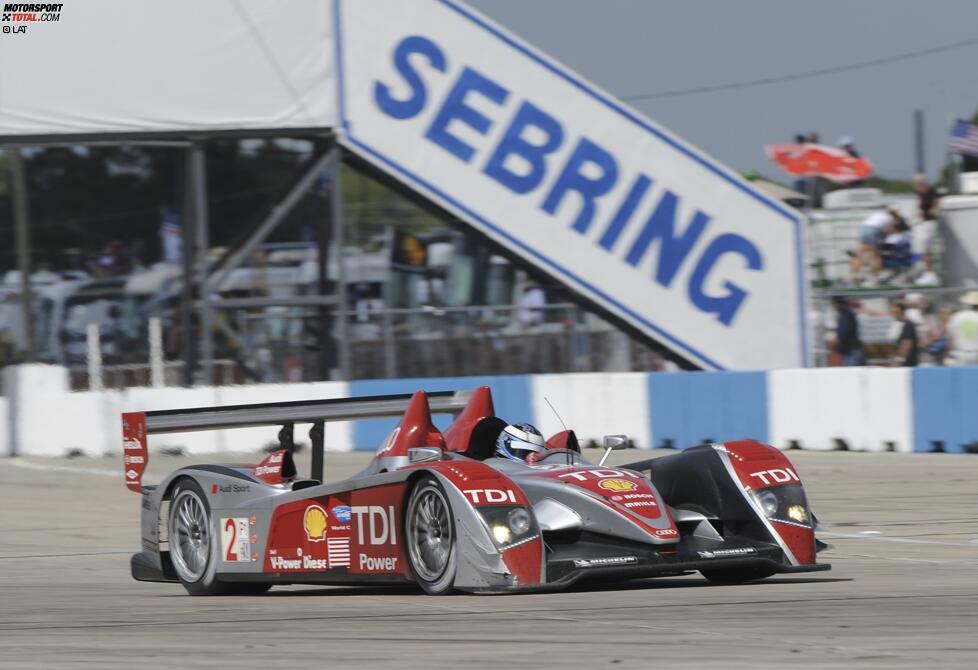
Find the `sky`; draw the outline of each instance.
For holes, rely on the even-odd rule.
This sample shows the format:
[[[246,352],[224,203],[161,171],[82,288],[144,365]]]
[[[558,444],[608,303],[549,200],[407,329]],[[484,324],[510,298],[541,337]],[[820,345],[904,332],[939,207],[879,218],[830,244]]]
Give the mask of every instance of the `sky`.
[[[619,97],[741,82],[848,65],[978,39],[978,0],[821,0],[806,2],[775,0],[467,0],[473,6],[604,89]],[[925,120],[925,165],[932,178],[946,162],[946,140],[952,119],[971,116],[978,108],[978,41],[966,47],[863,69],[762,86],[628,102],[646,115],[737,170],[754,170],[783,181],[790,181],[763,154],[764,144],[790,142],[796,133],[818,132],[823,142],[834,143],[843,136],[854,137],[857,147],[874,163],[878,176],[907,179],[914,173],[913,112],[921,107]]]

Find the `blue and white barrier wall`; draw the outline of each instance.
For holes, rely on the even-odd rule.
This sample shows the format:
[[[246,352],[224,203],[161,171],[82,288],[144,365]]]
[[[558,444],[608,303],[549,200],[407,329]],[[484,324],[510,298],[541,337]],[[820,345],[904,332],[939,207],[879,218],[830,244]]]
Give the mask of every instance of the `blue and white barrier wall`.
[[[54,366],[29,365],[4,369],[5,398],[0,398],[0,454],[60,456],[73,449],[96,456],[121,451],[120,412],[412,392],[420,388],[432,391],[491,387],[498,415],[508,420],[534,422],[547,436],[562,429],[562,420],[586,442],[611,433],[627,433],[638,447],[689,447],[706,441],[754,438],[781,448],[830,449],[963,452],[978,439],[978,368],[841,368],[753,372],[597,373],[383,380],[222,387],[107,390],[99,392],[68,392],[67,370]],[[191,453],[252,452],[275,440],[275,430],[256,428],[160,436],[151,440],[151,448],[180,447]],[[332,450],[373,450],[397,422],[386,419],[326,424],[326,446]],[[435,423],[443,429],[451,418],[436,415]]]

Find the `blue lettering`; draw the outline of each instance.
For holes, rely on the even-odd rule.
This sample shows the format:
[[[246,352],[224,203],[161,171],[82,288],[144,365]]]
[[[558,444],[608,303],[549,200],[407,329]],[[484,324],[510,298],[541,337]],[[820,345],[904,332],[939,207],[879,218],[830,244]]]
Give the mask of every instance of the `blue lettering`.
[[[582,197],[583,201],[580,211],[573,225],[574,231],[584,234],[588,229],[596,211],[594,200],[610,191],[617,180],[618,168],[616,161],[608,152],[589,140],[581,137],[574,151],[541,207],[547,213],[553,215],[565,195],[570,191],[576,191]],[[581,173],[585,164],[590,164],[599,168],[601,172],[600,177],[590,178]]]
[[[659,258],[656,266],[655,279],[661,285],[668,288],[682,263],[710,220],[709,216],[697,210],[685,231],[679,236],[675,236],[675,222],[678,197],[670,191],[666,190],[644,227],[634,242],[626,257],[626,262],[633,266],[637,266],[655,239],[660,240]]]
[[[427,92],[423,81],[409,61],[410,56],[417,54],[425,56],[429,64],[438,71],[445,72],[447,65],[444,53],[433,41],[420,36],[410,36],[403,39],[394,50],[393,58],[394,66],[411,89],[411,95],[402,101],[394,97],[386,84],[375,82],[374,95],[378,107],[386,114],[396,119],[403,120],[413,118],[424,108],[427,98]]]
[[[487,133],[493,122],[480,112],[466,104],[466,97],[471,92],[479,93],[500,106],[508,96],[508,91],[496,83],[471,68],[466,67],[447,96],[440,110],[425,134],[426,137],[465,162],[469,162],[475,152],[473,148],[448,131],[449,124],[454,120],[461,121],[483,135]]]
[[[529,102],[524,102],[517,112],[500,142],[484,168],[484,173],[517,194],[529,193],[539,185],[546,173],[545,156],[555,151],[562,144],[564,133],[561,124],[556,120]],[[505,167],[506,160],[512,155],[523,159],[529,166],[529,171],[524,174],[519,174]],[[546,138],[541,144],[532,144],[521,136],[527,127],[537,128],[545,134]]]
[[[731,324],[738,310],[748,294],[741,288],[728,281],[724,281],[724,288],[728,291],[725,295],[718,297],[708,296],[702,290],[708,275],[721,256],[728,253],[740,254],[747,262],[747,267],[752,270],[760,270],[764,266],[760,252],[749,240],[737,234],[727,233],[718,236],[710,243],[700,259],[690,279],[688,293],[694,305],[702,311],[716,314],[719,321],[727,326]]]
[[[606,250],[611,251],[628,221],[632,215],[653,181],[643,174],[639,174],[622,204],[600,239],[598,244]]]

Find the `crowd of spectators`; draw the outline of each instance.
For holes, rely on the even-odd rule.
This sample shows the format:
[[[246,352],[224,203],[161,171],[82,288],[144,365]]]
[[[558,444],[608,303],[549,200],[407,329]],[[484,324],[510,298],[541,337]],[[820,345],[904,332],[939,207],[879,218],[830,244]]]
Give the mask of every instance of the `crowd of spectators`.
[[[889,358],[870,362],[865,345],[861,337],[857,311],[872,315],[879,314],[843,296],[835,296],[832,301],[836,315],[834,328],[827,336],[829,348],[836,356],[837,364],[843,366],[860,366],[872,362],[905,367],[915,367],[919,365],[978,365],[978,290],[970,290],[959,297],[960,307],[956,310],[949,306],[938,308],[921,293],[909,293],[901,299],[892,301],[889,306],[889,313],[893,320],[888,333]]]

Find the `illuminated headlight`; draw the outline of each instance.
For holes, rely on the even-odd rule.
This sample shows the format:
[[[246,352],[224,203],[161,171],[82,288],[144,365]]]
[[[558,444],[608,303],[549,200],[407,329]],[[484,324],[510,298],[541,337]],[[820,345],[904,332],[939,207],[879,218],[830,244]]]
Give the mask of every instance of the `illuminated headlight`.
[[[510,511],[507,516],[507,521],[509,529],[514,535],[522,535],[528,532],[531,527],[531,519],[529,514],[525,508],[515,508]]]
[[[777,513],[779,506],[779,502],[777,497],[772,491],[763,491],[755,494],[755,498],[765,516],[769,518],[774,517]]]
[[[809,517],[806,508],[799,504],[792,504],[787,507],[787,515],[789,519],[798,523],[808,523]]]
[[[532,515],[526,508],[517,506],[481,506],[476,509],[482,517],[493,540],[498,548],[503,549],[533,537],[540,531]]]
[[[493,537],[497,544],[502,545],[506,545],[511,543],[514,535],[508,526],[500,524],[496,524],[492,526],[492,531]]]

